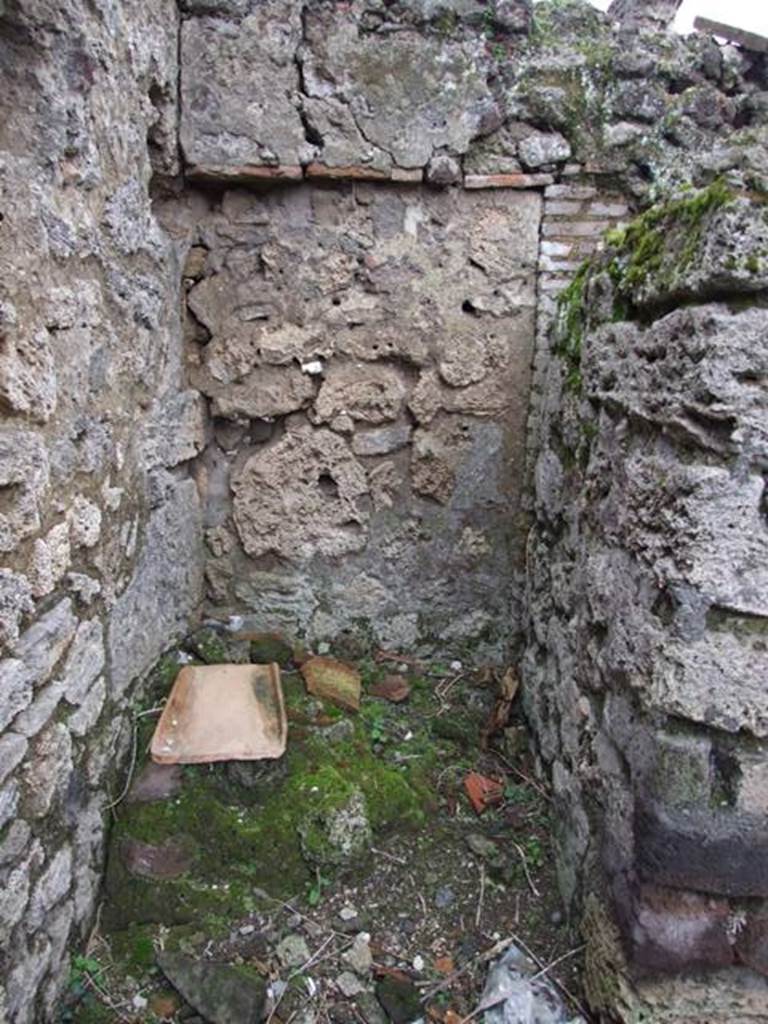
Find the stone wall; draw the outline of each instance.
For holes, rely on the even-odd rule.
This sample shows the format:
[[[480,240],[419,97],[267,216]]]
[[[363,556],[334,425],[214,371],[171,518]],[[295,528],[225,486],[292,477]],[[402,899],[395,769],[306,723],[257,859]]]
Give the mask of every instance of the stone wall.
[[[768,611],[766,477],[768,233],[764,209],[719,184],[651,211],[617,236],[606,255],[575,280],[561,302],[544,400],[540,453],[536,465],[536,524],[528,548],[530,635],[523,669],[526,706],[552,777],[559,825],[561,888],[570,906],[583,908],[590,1001],[595,1009],[628,1021],[762,1021],[768,1013],[768,972],[765,769],[768,710],[765,687]]]
[[[351,632],[395,650],[413,650],[420,644],[456,651],[469,644],[481,657],[504,658],[511,624],[520,620],[519,594],[509,563],[518,542],[528,391],[534,332],[535,281],[541,200],[537,193],[508,190],[440,191],[415,187],[359,183],[338,188],[293,186],[261,194],[227,190],[197,225],[199,243],[191,249],[185,277],[190,325],[190,381],[210,401],[214,438],[200,462],[199,478],[204,492],[208,587],[213,615],[246,614],[256,627],[323,641]]]
[[[67,946],[80,941],[90,927],[101,877],[107,807],[123,780],[115,776],[131,742],[132,684],[183,629],[199,601],[201,589],[200,518],[196,489],[183,466],[204,444],[204,405],[197,395],[183,388],[178,270],[171,247],[153,219],[149,196],[151,174],[176,174],[177,16],[173,2],[83,3],[9,0],[0,6],[0,545],[0,973],[0,1019],[17,1023],[48,1020],[68,970]]]

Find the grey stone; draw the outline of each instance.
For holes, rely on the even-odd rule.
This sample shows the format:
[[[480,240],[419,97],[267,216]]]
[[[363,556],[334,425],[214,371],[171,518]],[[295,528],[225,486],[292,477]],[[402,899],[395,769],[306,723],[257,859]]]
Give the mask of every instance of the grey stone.
[[[106,681],[102,675],[93,685],[83,699],[77,711],[70,715],[67,721],[68,728],[73,735],[80,737],[84,736],[91,730],[98,720],[106,699]]]
[[[356,935],[350,948],[342,954],[342,960],[357,974],[361,976],[367,976],[372,968],[373,958],[370,946],[370,935],[364,931]]]
[[[40,843],[36,841],[20,862],[8,871],[2,873],[3,887],[0,893],[0,939],[5,943],[9,941],[12,931],[24,913],[29,897],[32,873],[40,867],[45,857]]]
[[[344,997],[348,999],[358,995],[364,991],[364,986],[356,975],[349,971],[343,971],[335,980],[335,984]]]
[[[352,450],[356,455],[367,456],[385,455],[402,448],[409,443],[412,431],[410,424],[403,423],[366,431],[357,431],[352,438]]]
[[[311,151],[306,142],[298,108],[299,75],[295,55],[301,39],[301,15],[299,9],[273,0],[267,0],[242,21],[236,29],[218,19],[195,18],[184,21],[181,30],[181,60],[187,70],[182,80],[182,118],[180,138],[185,158],[189,164],[202,167],[235,167],[245,165],[298,165]]]
[[[57,851],[40,876],[32,893],[27,918],[30,928],[37,929],[42,925],[49,911],[64,898],[72,885],[72,849],[68,846],[64,846]]]
[[[323,135],[323,158],[336,147],[346,163],[384,165],[390,162],[404,168],[424,167],[436,150],[444,149],[457,154],[465,153],[472,138],[491,131],[502,119],[495,100],[486,83],[487,54],[478,41],[439,41],[412,31],[358,37],[340,11],[319,8],[307,18],[307,42],[302,61],[305,89],[309,97],[332,111]],[[344,144],[350,134],[351,120],[366,143],[354,156]],[[339,111],[346,111],[348,121],[343,120]],[[345,83],[340,89],[331,83]]]
[[[9,658],[0,662],[0,677],[2,681],[2,690],[0,690],[0,729],[4,729],[17,715],[30,705],[33,695],[33,677],[24,662],[18,659]]]
[[[619,22],[622,28],[628,32],[634,32],[640,30],[663,31],[671,27],[682,4],[682,0],[613,0],[608,10],[608,15]]]
[[[454,903],[456,899],[456,895],[453,889],[448,886],[442,886],[436,891],[435,898],[435,906],[439,909],[446,909]]]
[[[64,663],[61,677],[64,687],[64,695],[69,704],[78,704],[82,703],[94,682],[102,671],[105,663],[104,630],[100,619],[94,618],[80,623]]]
[[[205,402],[197,391],[188,390],[163,396],[158,400],[157,409],[148,421],[144,452],[145,462],[149,469],[157,466],[172,467],[189,460],[199,454],[205,444]]]
[[[368,854],[372,836],[364,795],[357,787],[351,787],[346,799],[329,806],[323,806],[325,799],[324,793],[307,793],[307,808],[298,827],[300,836],[302,853],[307,862],[317,867],[346,866],[363,861]]]
[[[67,788],[72,770],[72,741],[68,730],[63,723],[54,723],[38,736],[31,745],[30,754],[21,771],[25,805],[28,816],[32,818],[39,818],[49,813],[54,803]]]
[[[461,179],[461,165],[456,159],[448,154],[438,153],[431,157],[426,169],[426,179],[430,184],[438,186],[445,186],[458,183]]]
[[[388,1018],[378,1001],[375,995],[371,992],[361,992],[355,998],[355,1005],[366,1024],[388,1024]]]
[[[63,680],[55,680],[40,689],[31,704],[14,719],[13,726],[16,731],[27,737],[35,736],[49,722],[57,708],[63,695],[64,685]]]
[[[15,814],[19,803],[19,787],[18,782],[14,779],[10,779],[0,790],[0,828],[4,827]]]
[[[309,961],[311,956],[307,943],[303,936],[295,934],[291,934],[282,939],[276,948],[276,954],[282,965],[287,968],[296,968],[300,967]]]
[[[6,984],[7,1002],[10,1019],[15,1024],[34,1024],[34,995],[41,984],[50,965],[51,945],[47,937],[37,934],[31,938],[28,946],[22,946],[15,965],[7,975]]]
[[[13,655],[22,661],[36,686],[48,679],[60,658],[66,650],[74,635],[78,623],[73,613],[71,599],[65,598],[40,618],[27,630],[20,637],[13,647]]]
[[[18,859],[26,847],[31,835],[31,829],[27,822],[22,819],[17,819],[10,824],[4,837],[0,844],[0,865],[5,865]]]
[[[5,429],[0,434],[0,487],[5,488],[7,497],[0,515],[0,551],[10,552],[23,540],[36,532],[40,526],[41,504],[45,497],[49,484],[49,467],[47,453],[41,437],[31,432]]]
[[[0,649],[13,645],[18,638],[20,630],[20,622],[23,616],[33,610],[32,592],[29,580],[25,577],[6,569],[0,569]]]
[[[534,170],[546,165],[563,162],[569,159],[572,153],[571,145],[566,138],[558,133],[534,133],[521,140],[518,146],[518,153],[523,166],[528,169]]]
[[[27,750],[27,741],[25,737],[15,732],[7,732],[0,737],[0,786],[22,760]]]
[[[202,583],[200,555],[201,522],[197,492],[193,481],[183,481],[176,486],[169,501],[152,514],[149,520],[132,580],[115,604],[110,621],[108,643],[111,662],[111,683],[113,695],[121,695],[131,680],[144,674],[164,649],[184,632],[200,598]]]
[[[156,957],[161,970],[188,1003],[201,1013],[205,1019],[213,1024],[226,1024],[236,1021],[246,1024],[256,1024],[261,1020],[266,993],[266,983],[261,979],[251,976],[245,977],[242,972],[229,965],[196,961],[179,953],[163,951]]]
[[[32,592],[35,597],[42,597],[52,592],[67,570],[71,560],[70,527],[68,521],[52,527],[43,538],[38,538],[34,543],[32,557],[30,561],[30,578],[32,585]]]

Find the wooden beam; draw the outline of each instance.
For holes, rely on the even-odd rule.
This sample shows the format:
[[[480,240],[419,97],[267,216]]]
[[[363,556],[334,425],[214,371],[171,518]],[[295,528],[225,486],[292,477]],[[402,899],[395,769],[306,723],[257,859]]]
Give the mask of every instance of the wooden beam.
[[[747,49],[757,52],[768,52],[768,38],[764,36],[699,16],[694,19],[694,28],[700,32],[722,37]]]

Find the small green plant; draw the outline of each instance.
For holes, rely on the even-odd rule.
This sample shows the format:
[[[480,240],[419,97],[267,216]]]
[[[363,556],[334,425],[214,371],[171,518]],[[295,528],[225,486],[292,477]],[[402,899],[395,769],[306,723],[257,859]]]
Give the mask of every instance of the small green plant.
[[[104,970],[100,962],[95,958],[83,955],[77,955],[72,958],[69,979],[69,987],[72,994],[79,998],[87,992],[89,979],[98,985],[101,981]]]
[[[309,884],[307,892],[307,902],[312,907],[318,906],[322,899],[325,891],[331,884],[331,879],[322,875],[319,869],[316,870],[315,880]]]
[[[379,712],[370,720],[369,736],[372,743],[385,743],[387,740],[386,724],[383,712]]]
[[[535,792],[532,788],[519,783],[509,783],[505,786],[504,793],[504,799],[518,806],[529,805],[536,802],[537,796]]]
[[[524,852],[529,866],[535,869],[540,867],[543,862],[543,852],[541,842],[536,836],[530,836],[523,845]]]

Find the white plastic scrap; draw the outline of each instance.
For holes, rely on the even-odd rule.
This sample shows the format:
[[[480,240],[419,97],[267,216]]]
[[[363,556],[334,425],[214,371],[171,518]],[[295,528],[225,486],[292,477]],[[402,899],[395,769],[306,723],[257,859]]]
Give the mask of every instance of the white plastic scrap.
[[[580,1015],[572,1016],[565,1006],[554,986],[540,972],[536,965],[513,943],[490,970],[477,1012],[484,1011],[484,1024],[586,1024]]]
[[[318,359],[301,364],[301,370],[305,373],[311,375],[318,375],[322,374],[324,369],[322,361]]]

